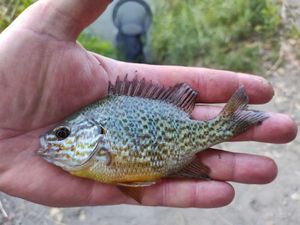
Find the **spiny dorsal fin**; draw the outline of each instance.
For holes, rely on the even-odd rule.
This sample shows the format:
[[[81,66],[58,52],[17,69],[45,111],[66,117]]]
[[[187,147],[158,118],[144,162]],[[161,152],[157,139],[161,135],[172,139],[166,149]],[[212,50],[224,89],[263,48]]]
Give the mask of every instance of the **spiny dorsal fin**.
[[[191,113],[195,106],[196,98],[198,93],[192,89],[189,85],[185,83],[181,83],[176,85],[172,87],[168,87],[161,86],[157,84],[153,84],[152,82],[147,83],[144,78],[140,80],[136,77],[131,81],[127,81],[127,74],[124,79],[125,80],[120,80],[119,75],[114,85],[110,81],[108,91],[108,95],[119,95],[134,96],[152,99],[161,100],[172,104],[180,108],[188,113]]]

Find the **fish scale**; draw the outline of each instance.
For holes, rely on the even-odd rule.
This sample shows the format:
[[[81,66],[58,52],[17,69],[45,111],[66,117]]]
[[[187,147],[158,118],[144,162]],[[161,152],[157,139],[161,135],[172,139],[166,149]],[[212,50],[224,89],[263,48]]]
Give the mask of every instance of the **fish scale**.
[[[42,148],[38,151],[40,155],[49,162],[60,167],[74,175],[91,179],[110,184],[132,186],[143,186],[152,184],[164,177],[201,179],[209,176],[209,169],[195,157],[196,153],[229,139],[245,131],[254,125],[260,123],[268,117],[265,113],[246,109],[248,98],[244,88],[240,87],[233,95],[225,106],[220,115],[210,120],[205,121],[193,120],[190,115],[195,105],[197,94],[190,86],[184,83],[167,88],[135,79],[129,82],[126,77],[123,81],[118,78],[115,84],[109,86],[109,93],[107,97],[84,108],[69,117],[61,124],[41,137]]]

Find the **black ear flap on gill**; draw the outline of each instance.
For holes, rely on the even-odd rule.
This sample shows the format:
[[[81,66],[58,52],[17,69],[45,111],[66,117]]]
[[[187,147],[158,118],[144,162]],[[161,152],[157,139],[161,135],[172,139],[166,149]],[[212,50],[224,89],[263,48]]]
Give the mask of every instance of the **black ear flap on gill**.
[[[186,112],[190,114],[194,108],[196,100],[198,93],[194,90],[186,83],[181,83],[176,85],[172,87],[164,87],[157,84],[153,84],[152,82],[147,83],[144,78],[140,80],[136,77],[131,81],[127,81],[127,74],[124,79],[125,80],[120,80],[119,75],[115,83],[116,84],[109,83],[108,92],[109,95],[119,95],[134,96],[165,101],[178,107]]]
[[[106,132],[106,131],[105,127],[101,124],[98,123],[100,122],[98,122],[93,118],[88,117],[88,119],[89,123],[93,126],[98,127],[100,134],[105,134]]]

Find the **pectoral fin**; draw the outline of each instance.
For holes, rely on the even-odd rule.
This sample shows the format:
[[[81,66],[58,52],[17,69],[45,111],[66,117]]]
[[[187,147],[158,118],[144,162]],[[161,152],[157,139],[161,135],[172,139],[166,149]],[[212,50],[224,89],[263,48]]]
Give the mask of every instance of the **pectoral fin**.
[[[203,164],[199,159],[195,157],[195,159],[189,164],[185,167],[179,171],[175,173],[168,176],[170,178],[177,178],[181,179],[185,178],[192,179],[201,179],[210,180],[210,175],[209,177],[210,172],[210,168]]]

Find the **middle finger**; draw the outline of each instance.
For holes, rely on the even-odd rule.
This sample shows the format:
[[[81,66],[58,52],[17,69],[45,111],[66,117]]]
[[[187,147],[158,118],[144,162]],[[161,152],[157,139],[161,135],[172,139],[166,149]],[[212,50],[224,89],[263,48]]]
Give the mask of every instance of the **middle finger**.
[[[277,167],[274,161],[268,157],[249,154],[241,153],[234,153],[221,150],[213,149],[207,149],[202,152],[198,153],[197,157],[199,157],[200,161],[211,169],[209,176],[214,180],[227,181],[231,181],[243,183],[254,184],[263,184],[268,183],[274,180],[277,174]]]

